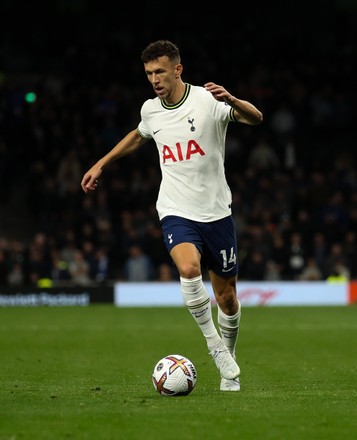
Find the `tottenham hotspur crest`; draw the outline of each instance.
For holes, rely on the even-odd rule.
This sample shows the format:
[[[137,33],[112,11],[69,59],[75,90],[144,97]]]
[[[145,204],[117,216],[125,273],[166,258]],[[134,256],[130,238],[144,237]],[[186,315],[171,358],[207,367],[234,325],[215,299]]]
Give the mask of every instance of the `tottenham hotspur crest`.
[[[190,130],[192,131],[192,132],[196,130],[196,129],[193,124],[194,120],[192,117],[192,119],[188,118],[188,123],[191,124]]]

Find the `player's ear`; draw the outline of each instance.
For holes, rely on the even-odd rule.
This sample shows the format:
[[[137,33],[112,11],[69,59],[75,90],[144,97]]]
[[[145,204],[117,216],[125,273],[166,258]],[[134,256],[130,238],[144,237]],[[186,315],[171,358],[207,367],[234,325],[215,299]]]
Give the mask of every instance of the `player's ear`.
[[[183,69],[183,68],[182,64],[177,64],[175,67],[175,75],[177,79],[180,75],[181,76]]]

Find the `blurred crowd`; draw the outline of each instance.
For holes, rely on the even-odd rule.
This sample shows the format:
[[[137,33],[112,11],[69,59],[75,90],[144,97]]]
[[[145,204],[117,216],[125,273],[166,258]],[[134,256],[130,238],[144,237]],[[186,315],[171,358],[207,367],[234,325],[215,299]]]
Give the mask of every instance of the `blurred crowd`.
[[[95,192],[85,195],[79,187],[83,174],[100,157],[114,146],[121,137],[138,124],[141,103],[153,94],[143,72],[139,69],[134,80],[126,81],[112,69],[110,74],[104,74],[112,59],[113,53],[81,47],[67,51],[65,73],[57,75],[53,72],[21,79],[22,83],[4,77],[0,83],[0,216],[5,216],[14,190],[22,180],[27,216],[23,221],[36,225],[35,230],[30,229],[28,239],[18,239],[0,231],[0,286],[38,285],[44,279],[56,286],[68,284],[87,285],[117,281],[177,280],[178,275],[165,248],[155,206],[161,177],[155,143],[145,144],[140,150],[106,168]],[[357,279],[357,167],[352,125],[353,105],[345,82],[352,79],[351,64],[337,52],[334,60],[300,58],[298,63],[274,64],[270,59],[254,60],[238,73],[232,65],[224,74],[224,86],[238,97],[252,101],[264,113],[264,122],[260,127],[228,126],[226,154],[226,173],[233,195],[232,207],[238,233],[240,280],[296,280]],[[220,70],[214,71],[215,61],[220,65],[230,56],[221,49],[215,54],[202,52],[187,60],[183,79],[190,83],[202,83],[206,80],[220,82]],[[26,101],[26,93],[31,89],[37,98]],[[102,67],[92,65],[97,56]],[[128,65],[125,58],[125,69],[137,69]],[[93,73],[84,73],[90,64]]]

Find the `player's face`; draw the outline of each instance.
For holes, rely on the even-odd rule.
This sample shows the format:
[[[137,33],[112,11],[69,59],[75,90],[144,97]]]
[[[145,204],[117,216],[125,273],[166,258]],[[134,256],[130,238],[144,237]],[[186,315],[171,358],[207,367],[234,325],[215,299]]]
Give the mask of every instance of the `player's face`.
[[[162,56],[157,59],[144,64],[146,76],[152,85],[157,96],[162,100],[164,100],[169,103],[174,103],[182,97],[180,96],[176,96],[178,82],[180,81],[180,75],[182,71],[182,65],[170,60],[167,56]]]

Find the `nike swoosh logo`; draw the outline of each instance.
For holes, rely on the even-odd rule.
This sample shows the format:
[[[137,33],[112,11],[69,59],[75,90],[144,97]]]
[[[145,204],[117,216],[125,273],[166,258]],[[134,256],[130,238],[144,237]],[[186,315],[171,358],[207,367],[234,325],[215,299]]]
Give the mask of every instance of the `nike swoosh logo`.
[[[153,131],[153,133],[154,135],[158,133],[158,132],[162,130],[163,129],[159,129],[155,131]]]
[[[234,267],[235,266],[232,267],[228,269],[222,269],[222,272],[227,272],[231,271]]]

